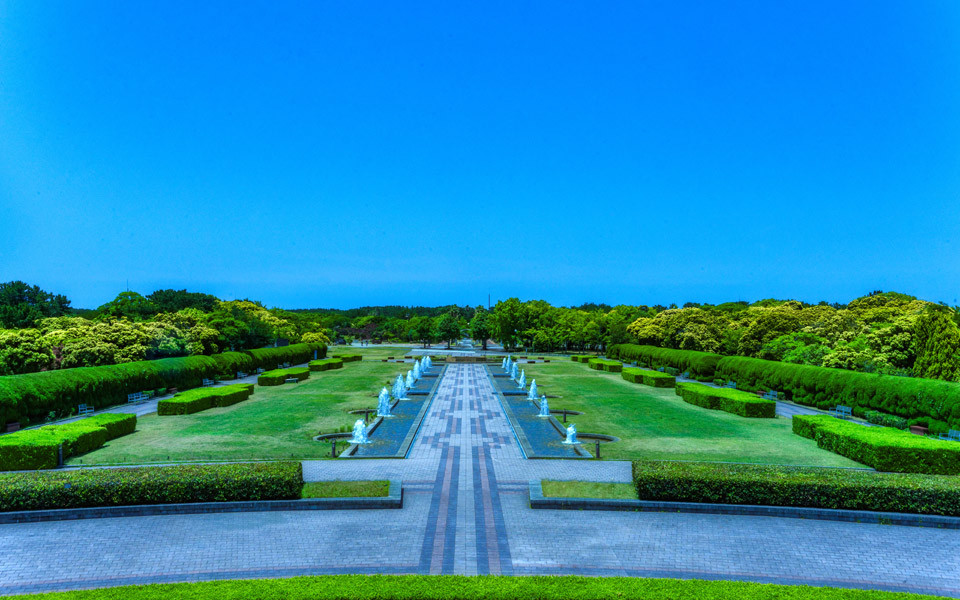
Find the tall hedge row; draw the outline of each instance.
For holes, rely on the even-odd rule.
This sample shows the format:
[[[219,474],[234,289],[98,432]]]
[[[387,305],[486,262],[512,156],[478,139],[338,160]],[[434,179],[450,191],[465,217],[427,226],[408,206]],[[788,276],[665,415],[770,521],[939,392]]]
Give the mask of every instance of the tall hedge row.
[[[174,387],[182,390],[201,386],[203,378],[212,378],[219,374],[262,367],[273,368],[282,362],[303,363],[313,358],[314,349],[321,356],[326,356],[326,346],[319,344],[298,344],[284,347],[232,352],[211,356],[196,356],[135,362],[99,367],[86,367],[0,377],[0,428],[9,422],[41,422],[51,411],[66,415],[80,404],[90,404],[99,409],[126,402],[128,394],[165,387]]]
[[[855,415],[862,416],[870,409],[877,410],[929,425],[931,432],[939,433],[951,428],[960,430],[960,384],[936,380],[864,373],[837,369],[793,364],[742,357],[724,357],[717,366],[720,376],[737,382],[738,389],[771,389],[787,392],[791,401],[824,409],[832,408],[839,404],[852,407]]]
[[[610,346],[607,351],[608,356],[626,361],[641,362],[653,366],[673,367],[682,372],[690,372],[692,376],[698,379],[713,379],[718,363],[723,356],[704,352],[663,348],[652,346],[632,344],[619,344]]]

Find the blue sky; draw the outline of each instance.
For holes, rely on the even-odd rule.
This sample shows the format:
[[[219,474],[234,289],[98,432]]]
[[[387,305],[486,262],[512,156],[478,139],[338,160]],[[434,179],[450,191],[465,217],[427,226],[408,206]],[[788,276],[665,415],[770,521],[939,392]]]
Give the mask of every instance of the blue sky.
[[[71,297],[75,306],[96,307],[128,286],[143,293],[172,286],[289,307],[470,303],[515,296],[572,305],[587,301],[639,304],[785,297],[843,302],[878,288],[956,304],[960,287],[960,2],[515,2],[61,2],[0,0],[0,281],[22,279]]]

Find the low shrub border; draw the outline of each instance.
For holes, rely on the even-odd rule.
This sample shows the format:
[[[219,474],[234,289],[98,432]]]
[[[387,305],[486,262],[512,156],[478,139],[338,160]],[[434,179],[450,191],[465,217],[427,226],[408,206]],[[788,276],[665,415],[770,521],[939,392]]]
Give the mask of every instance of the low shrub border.
[[[335,355],[331,355],[331,358],[340,359],[343,363],[359,361],[362,361],[363,355],[359,354],[337,354]]]
[[[948,475],[960,475],[960,443],[932,439],[887,427],[870,427],[824,415],[793,416],[792,429],[798,435],[815,440],[819,447],[872,467],[880,471]]]
[[[232,384],[227,386],[212,388],[199,388],[180,393],[169,399],[158,401],[157,412],[158,416],[180,415],[191,414],[212,408],[229,406],[245,400],[254,393],[254,384]]]
[[[660,461],[634,461],[633,478],[640,500],[803,507],[960,516],[960,477],[875,472],[865,470],[712,463],[695,463]]]
[[[639,383],[653,387],[664,388],[670,388],[676,386],[676,377],[666,373],[636,368],[628,367],[622,369],[621,376],[622,378],[633,383]]]
[[[572,361],[582,363],[586,363],[593,357],[589,355],[573,355],[570,357]]]
[[[276,386],[284,384],[287,378],[297,378],[300,382],[309,378],[310,370],[308,367],[294,367],[292,368],[270,370],[259,375],[257,383],[262,386]]]
[[[323,371],[342,368],[345,361],[339,358],[330,358],[328,359],[316,360],[308,363],[308,367],[310,371]]]
[[[246,598],[297,600],[381,600],[387,598],[399,600],[549,600],[616,598],[620,600],[669,600],[698,598],[713,600],[905,600],[908,596],[899,592],[756,583],[751,582],[666,579],[623,577],[541,576],[378,575],[324,575],[277,579],[256,579],[144,585],[63,592],[56,593],[58,600],[166,600],[173,598],[196,600],[216,600]],[[933,596],[910,595],[917,600],[937,598]],[[30,599],[34,596],[17,596],[10,598]]]
[[[106,441],[131,433],[135,430],[137,420],[135,415],[105,413],[62,425],[56,425],[21,431],[8,435],[0,436],[0,471],[48,469],[57,468],[59,461],[59,449],[62,444],[64,459],[91,451],[101,447]]]
[[[709,380],[713,378],[722,355],[704,352],[663,348],[652,346],[632,344],[617,344],[609,347],[607,351],[608,356],[622,360],[674,368],[680,373],[689,371],[693,377],[699,380]]]
[[[300,462],[276,462],[215,465],[186,465],[114,469],[90,469],[0,474],[0,511],[15,511],[154,504],[299,499],[303,488],[302,469]]]
[[[618,361],[596,358],[590,358],[588,361],[589,368],[596,370],[602,370],[608,372],[618,373],[622,371],[623,365]]]
[[[776,418],[776,402],[760,398],[751,393],[727,388],[716,388],[701,384],[684,382],[675,385],[675,393],[680,396],[686,402],[709,409],[720,410],[744,417],[755,418]]]

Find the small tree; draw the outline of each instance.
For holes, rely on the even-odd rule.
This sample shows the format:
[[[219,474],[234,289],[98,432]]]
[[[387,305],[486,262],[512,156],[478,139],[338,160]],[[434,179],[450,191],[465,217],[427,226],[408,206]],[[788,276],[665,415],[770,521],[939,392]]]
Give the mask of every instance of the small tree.
[[[481,307],[478,307],[473,318],[470,323],[471,336],[473,340],[482,340],[482,346],[483,350],[487,350],[488,340],[491,334],[491,326],[489,313]]]
[[[461,335],[461,331],[458,318],[451,313],[447,313],[439,318],[437,325],[437,334],[439,338],[447,343],[447,349],[451,347],[452,342],[457,341]]]

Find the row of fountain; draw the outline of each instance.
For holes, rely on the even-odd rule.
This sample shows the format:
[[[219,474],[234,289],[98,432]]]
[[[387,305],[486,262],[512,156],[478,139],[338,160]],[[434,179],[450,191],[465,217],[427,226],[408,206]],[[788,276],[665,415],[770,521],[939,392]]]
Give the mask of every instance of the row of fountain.
[[[526,390],[526,382],[525,371],[518,368],[518,363],[508,356],[502,360],[502,367],[517,384],[519,389]],[[536,381],[534,378],[531,383],[527,398],[532,401],[539,400],[540,408],[538,416],[542,418],[548,418],[551,416],[548,402],[546,395],[539,396]],[[570,424],[566,429],[566,438],[563,444],[579,444],[576,434],[576,428],[575,424]]]
[[[378,396],[377,417],[392,418],[391,410],[392,406],[392,400],[402,400],[407,398],[407,390],[412,388],[432,366],[432,359],[427,355],[421,360],[417,360],[414,364],[413,369],[409,370],[406,375],[398,375],[390,391],[384,386]],[[369,442],[366,430],[366,422],[362,419],[358,419],[353,428],[353,436],[348,442],[354,444],[363,444]]]

